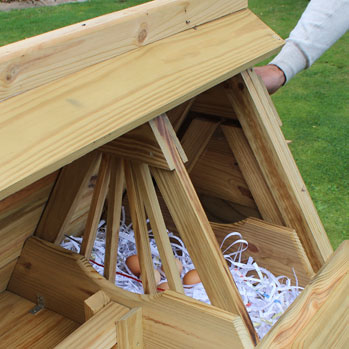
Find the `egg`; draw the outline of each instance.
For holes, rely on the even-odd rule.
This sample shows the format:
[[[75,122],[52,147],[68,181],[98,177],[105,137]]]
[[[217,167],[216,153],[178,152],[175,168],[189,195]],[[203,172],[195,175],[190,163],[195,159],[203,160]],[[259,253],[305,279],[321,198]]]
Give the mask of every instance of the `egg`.
[[[179,259],[175,258],[175,262],[177,266],[179,273],[180,274],[181,274],[183,269],[183,265],[182,263]],[[161,270],[164,271],[163,265],[162,267],[161,265]]]
[[[196,269],[193,269],[186,273],[183,278],[183,284],[186,285],[192,285],[200,283],[201,281],[199,277],[198,273]]]
[[[160,282],[161,278],[160,272],[158,270],[154,269],[154,275],[156,283],[157,284]]]
[[[169,287],[169,286],[168,282],[164,282],[162,283],[157,286],[158,290],[156,291],[160,292],[171,289]]]
[[[141,274],[141,270],[138,255],[130,255],[126,260],[126,264],[127,266],[134,275],[138,277]]]

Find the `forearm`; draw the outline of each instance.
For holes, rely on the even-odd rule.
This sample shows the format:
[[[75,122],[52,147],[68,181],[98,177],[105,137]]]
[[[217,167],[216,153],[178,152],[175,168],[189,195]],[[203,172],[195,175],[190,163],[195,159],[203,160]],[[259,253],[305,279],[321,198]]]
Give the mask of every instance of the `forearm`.
[[[287,81],[300,71],[309,67],[331,46],[349,29],[349,0],[311,0],[299,21],[287,40],[285,45],[281,51],[270,64],[278,66],[285,74]]]

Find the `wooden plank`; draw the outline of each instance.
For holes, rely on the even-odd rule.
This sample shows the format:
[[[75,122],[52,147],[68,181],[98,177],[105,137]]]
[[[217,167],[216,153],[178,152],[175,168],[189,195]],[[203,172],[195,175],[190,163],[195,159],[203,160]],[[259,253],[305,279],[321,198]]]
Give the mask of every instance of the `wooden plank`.
[[[17,261],[17,258],[13,260],[9,262],[9,263],[2,267],[0,267],[0,292],[2,292],[6,289],[11,276]]]
[[[97,349],[102,348],[110,348],[117,343],[117,337],[116,322],[124,315],[128,312],[128,308],[114,302],[111,302],[98,312],[89,320],[83,324],[73,333],[67,337],[58,345],[55,348],[59,349],[72,348],[78,349],[93,348]]]
[[[104,292],[100,290],[88,298],[84,301],[85,319],[87,321],[91,318],[108,304],[110,303],[110,299],[108,295]]]
[[[204,286],[211,303],[225,310],[238,314],[242,317],[249,331],[251,338],[254,343],[258,341],[255,330],[246,310],[218,245],[211,227],[209,223],[185,168],[174,146],[170,144],[172,150],[172,154],[177,168],[171,172],[153,168],[152,172],[163,197],[184,243],[198,272],[200,279]],[[200,247],[197,246],[200,241]]]
[[[150,223],[152,230],[160,256],[162,265],[167,278],[170,289],[184,294],[182,283],[175,260],[162,213],[155,190],[150,171],[148,166],[144,164],[138,164],[134,163],[133,166],[135,170],[134,172],[136,179],[137,185],[140,191]]]
[[[74,212],[79,203],[82,196],[95,169],[96,165],[100,158],[100,154],[96,152],[92,152],[64,167],[61,171],[53,191],[49,199],[36,231],[35,235],[45,240],[59,244],[63,239],[64,233],[71,221]]]
[[[144,345],[151,348],[159,346],[174,349],[185,347],[190,343],[191,348],[237,347],[252,348],[252,342],[242,319],[238,316],[171,291],[149,296],[130,293],[114,286],[94,270],[84,257],[75,253],[65,250],[60,247],[36,238],[30,238],[26,244],[10,283],[17,293],[22,294],[27,298],[36,301],[36,294],[44,295],[48,306],[77,319],[79,323],[84,323],[84,314],[83,301],[101,289],[109,295],[112,300],[130,308],[142,307],[143,317]]]
[[[126,9],[69,26],[0,48],[0,100],[4,99],[80,70],[97,63],[164,38],[242,9],[247,7],[247,0],[190,0],[185,2],[177,0],[157,0],[135,7]]]
[[[142,308],[133,308],[126,314],[117,322],[117,339],[118,349],[131,349],[136,348],[143,349],[143,335],[142,312]]]
[[[299,285],[304,288],[314,275],[312,268],[299,239],[295,231],[292,229],[273,224],[267,223],[261,220],[253,218],[249,218],[241,222],[230,224],[226,224],[210,223],[220,245],[226,235],[233,231],[239,232],[248,243],[249,247],[245,253],[245,259],[250,256],[254,258],[258,265],[265,268],[271,272],[276,276],[284,275],[291,279],[294,285],[296,282],[293,271],[295,271]]]
[[[101,147],[100,150],[104,152],[110,153],[116,156],[132,160],[141,161],[156,167],[167,169],[173,169],[173,164],[169,163],[163,153],[158,142],[154,135],[150,126],[146,123],[108,143]]]
[[[125,181],[124,167],[123,160],[112,157],[110,167],[110,182],[108,198],[107,226],[106,231],[105,255],[104,260],[104,276],[114,284],[115,282],[117,258],[119,235],[120,223],[121,215],[122,199]]]
[[[0,110],[2,123],[0,129],[0,199],[5,197],[121,135],[234,75],[245,68],[254,64],[276,51],[284,42],[248,10],[243,10],[210,23],[199,26],[194,30],[183,32],[101,63],[92,66],[66,77],[2,102]]]
[[[140,275],[143,285],[144,293],[149,294],[155,294],[157,290],[154,272],[154,267],[150,248],[149,235],[147,226],[143,200],[140,189],[137,184],[137,177],[136,172],[131,163],[125,160],[125,175],[129,207],[135,237],[137,253],[141,269],[141,275]]]
[[[237,117],[228,99],[224,90],[225,88],[225,83],[222,83],[204,92],[197,96],[192,106],[191,107],[191,111],[201,113],[208,115],[230,119],[237,120]]]
[[[246,181],[260,213],[264,220],[271,223],[282,225],[284,225],[284,221],[282,217],[279,209],[265,180],[249,144],[241,128],[238,128],[231,125],[222,125],[221,127],[231,149],[242,173]]]
[[[200,118],[193,119],[181,140],[182,145],[184,150],[188,157],[189,162],[185,165],[189,174],[194,167],[206,148],[213,134],[220,123],[220,121],[213,120]]]
[[[220,198],[245,206],[255,209],[257,208],[256,204],[230,148],[220,128],[218,128],[207,147],[206,151],[204,152],[191,172],[190,177],[198,193]]]
[[[188,100],[172,109],[167,112],[167,114],[176,133],[177,132],[178,132],[187,115],[188,114],[193,103],[196,97],[193,98]]]
[[[52,348],[59,343],[80,325],[50,310],[44,309],[35,315],[28,313],[36,304],[9,292],[4,292],[0,294],[0,312],[2,315],[0,321],[0,342],[2,348]]]
[[[349,303],[348,296],[349,279],[348,275],[349,267],[349,241],[345,240],[320,270],[315,277],[280,318],[277,323],[263,339],[260,346],[262,348],[288,348],[291,346],[316,348],[321,347],[328,348],[332,347],[339,348],[346,348],[349,340],[347,328],[348,320],[348,307]]]
[[[255,82],[251,78],[255,73],[249,70],[231,80],[231,90],[226,89],[228,96],[237,114],[245,134],[256,158],[266,181],[276,201],[286,225],[295,229],[305,249],[315,273],[332,253],[332,248],[325,231],[296,165],[275,117],[269,115],[255,87]]]
[[[80,253],[89,259],[91,255],[92,250],[96,236],[98,225],[100,221],[108,189],[110,176],[110,155],[103,153],[97,179],[96,187],[95,187],[92,199],[90,210],[88,216],[85,230],[81,246]]]

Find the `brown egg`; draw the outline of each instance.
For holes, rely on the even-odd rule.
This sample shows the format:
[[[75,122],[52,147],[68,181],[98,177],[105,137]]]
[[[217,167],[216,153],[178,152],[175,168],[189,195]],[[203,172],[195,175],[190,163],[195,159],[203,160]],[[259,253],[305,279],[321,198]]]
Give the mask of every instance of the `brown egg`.
[[[126,264],[128,268],[129,268],[132,273],[138,277],[141,273],[141,270],[138,255],[130,255],[126,260]]]
[[[156,283],[157,284],[160,282],[161,278],[160,272],[158,270],[154,269],[154,275]]]
[[[197,269],[193,269],[186,273],[183,278],[183,284],[186,285],[193,285],[201,282],[197,271],[195,270]]]
[[[179,259],[175,258],[175,262],[177,266],[179,273],[180,274],[182,273],[183,267],[182,263]],[[161,269],[163,272],[164,270],[163,265],[162,264]]]
[[[164,282],[160,284],[157,287],[157,291],[160,292],[167,290],[169,290],[169,286],[168,282]]]

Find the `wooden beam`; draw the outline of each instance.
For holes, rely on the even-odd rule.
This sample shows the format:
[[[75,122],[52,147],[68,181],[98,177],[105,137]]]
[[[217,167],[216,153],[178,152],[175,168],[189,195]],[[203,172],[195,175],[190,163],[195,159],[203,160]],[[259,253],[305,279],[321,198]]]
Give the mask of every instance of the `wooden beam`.
[[[243,257],[245,259],[250,256],[254,258],[258,265],[270,271],[276,276],[284,275],[291,279],[294,285],[296,282],[294,272],[296,273],[298,283],[301,287],[305,287],[310,281],[314,275],[312,268],[299,239],[296,233],[293,229],[273,224],[267,223],[261,220],[253,218],[249,218],[233,224],[228,224],[210,223],[220,245],[227,235],[233,231],[239,232],[248,243],[248,248]],[[222,248],[228,247],[226,244]]]
[[[247,0],[190,0],[185,2],[177,0],[157,0],[85,21],[9,45],[0,48],[0,100],[10,97],[80,70],[97,63],[167,37],[242,9],[247,7]]]
[[[85,318],[86,322],[107,305],[110,303],[110,299],[108,295],[104,292],[100,290],[88,298],[84,301]]]
[[[146,220],[144,204],[140,189],[137,184],[136,176],[136,172],[132,165],[129,161],[125,161],[125,175],[129,207],[134,233],[136,244],[137,253],[141,269],[141,278],[145,294],[155,294],[157,291],[152,256],[150,248],[149,236]]]
[[[96,185],[94,190],[90,210],[88,216],[85,230],[81,246],[80,253],[89,259],[91,255],[92,250],[96,236],[98,225],[100,221],[108,189],[110,176],[110,156],[107,154],[103,154],[102,157],[97,179]]]
[[[231,89],[226,91],[239,119],[247,139],[257,160],[264,177],[276,201],[286,225],[295,229],[304,247],[315,272],[319,269],[332,253],[332,248],[312,201],[289,149],[275,117],[270,115],[266,106],[259,94],[256,79],[251,79],[255,74],[251,69],[231,79]]]
[[[36,231],[35,235],[45,240],[58,244],[64,239],[64,233],[71,221],[76,208],[79,203],[100,158],[100,154],[96,152],[92,152],[64,167],[61,171],[52,193],[49,199]]]
[[[180,128],[187,116],[194,101],[196,97],[195,97],[183,103],[168,111],[167,114],[176,133],[177,132],[178,132]]]
[[[141,194],[154,236],[165,274],[169,284],[170,289],[180,293],[184,293],[183,287],[175,260],[162,213],[160,207],[150,172],[149,167],[144,164],[138,164],[134,163],[133,165],[137,184]]]
[[[200,118],[193,119],[181,140],[182,145],[184,150],[187,155],[189,162],[185,165],[189,174],[193,168],[194,168],[198,160],[204,152],[216,129],[220,123],[220,121],[212,120]]]
[[[117,325],[117,339],[118,349],[132,349],[136,348],[143,349],[143,329],[142,308],[138,307],[132,309],[126,314],[118,320]]]
[[[185,168],[173,144],[170,143],[176,169],[171,172],[153,168],[152,173],[174,221],[182,239],[190,255],[209,298],[212,304],[226,310],[240,315],[243,319],[249,331],[252,341],[256,343],[258,340],[255,330],[240,296],[218,245],[211,227],[209,223]]]
[[[64,349],[69,348],[84,349],[89,348],[93,349],[106,348],[110,348],[117,343],[117,335],[116,322],[123,316],[128,313],[128,308],[114,302],[111,302],[103,308],[66,338],[58,345],[54,348],[59,349]]]
[[[290,346],[301,347],[345,348],[349,341],[349,335],[347,330],[348,320],[348,312],[349,300],[348,295],[349,279],[348,275],[349,267],[349,241],[345,240],[321,269],[315,277],[280,318],[276,324],[263,339],[260,344],[260,348],[289,348]]]
[[[246,181],[260,213],[264,220],[271,223],[282,225],[284,225],[284,221],[277,205],[259,167],[258,163],[244,134],[241,128],[230,125],[222,125],[221,127],[231,149],[242,173]]]
[[[110,181],[108,197],[108,204],[107,221],[104,266],[104,276],[114,284],[115,282],[118,247],[120,223],[121,217],[122,200],[125,182],[124,165],[123,160],[112,157],[110,164]]]
[[[87,68],[63,78],[1,102],[0,152],[0,200],[59,168],[161,114],[177,105],[214,86],[277,51],[284,42],[248,10],[243,10],[198,27],[194,30],[186,31]],[[77,57],[80,65],[82,56],[73,55],[69,57]],[[211,4],[216,8],[216,0]],[[110,36],[114,42],[116,37]]]

